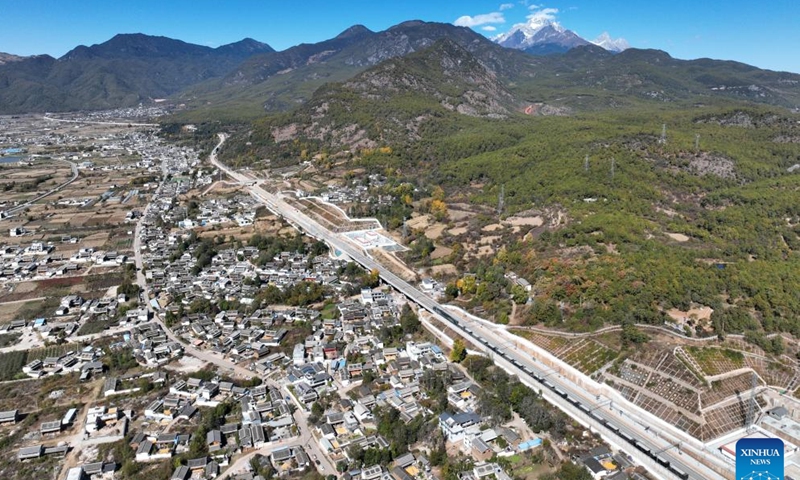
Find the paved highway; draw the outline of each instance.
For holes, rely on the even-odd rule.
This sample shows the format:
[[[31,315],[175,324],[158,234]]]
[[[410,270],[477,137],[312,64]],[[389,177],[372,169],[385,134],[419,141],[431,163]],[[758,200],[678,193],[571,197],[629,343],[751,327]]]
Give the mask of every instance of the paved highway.
[[[218,161],[216,152],[226,139],[225,134],[219,134],[220,141],[210,156],[211,163],[248,188],[251,194],[263,202],[271,211],[287,220],[302,232],[326,242],[333,248],[345,254],[365,268],[378,271],[385,282],[431,313],[438,319],[475,343],[483,346],[487,353],[494,354],[497,365],[517,375],[528,384],[542,391],[546,399],[577,420],[593,429],[618,446],[622,448],[657,477],[662,479],[689,478],[696,480],[719,480],[732,477],[722,475],[675,449],[672,440],[654,435],[648,426],[634,422],[619,413],[612,413],[610,405],[606,407],[597,406],[595,396],[549,371],[542,370],[536,360],[503,347],[510,342],[489,329],[481,322],[462,320],[443,309],[439,304],[371,258],[344,237],[328,230],[284,201],[281,196],[265,191],[254,179],[235,171]],[[682,445],[683,449],[694,449],[692,445]],[[544,382],[536,381],[537,374]],[[699,456],[703,457],[703,452],[695,451]],[[559,390],[549,389],[548,384]],[[556,391],[564,392],[563,396]]]
[[[46,192],[23,204],[14,207],[7,210],[6,214],[10,216],[32,205],[38,201],[44,198],[60,191],[64,188],[72,183],[78,178],[79,172],[76,164],[67,160],[61,160],[71,165],[72,176],[69,180]]]
[[[58,122],[87,124],[102,125],[128,126],[133,127],[160,127],[160,124],[144,123],[113,122],[94,121],[84,120],[77,120],[63,119],[51,117],[47,114],[42,117],[46,120]]]

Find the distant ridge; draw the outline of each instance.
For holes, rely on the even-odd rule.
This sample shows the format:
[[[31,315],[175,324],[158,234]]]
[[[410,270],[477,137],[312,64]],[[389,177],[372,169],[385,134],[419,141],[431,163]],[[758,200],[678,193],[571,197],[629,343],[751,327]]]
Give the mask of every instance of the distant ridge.
[[[12,55],[0,56],[0,113],[12,113],[96,109],[135,105],[156,98],[168,97],[190,86],[209,79],[222,77],[251,55],[274,51],[269,45],[249,39],[216,48],[197,45],[165,37],[135,33],[119,34],[100,44],[76,47],[57,60],[49,56],[19,57]]]
[[[644,101],[698,101],[714,96],[796,108],[800,107],[800,83],[797,75],[767,71],[739,63],[708,60],[685,61],[673,59],[666,52],[623,48],[627,44],[603,34],[594,43],[584,40],[552,21],[519,29],[493,41],[468,28],[450,24],[410,20],[375,33],[362,25],[353,25],[331,39],[311,44],[301,44],[278,52],[265,44],[249,38],[215,48],[142,33],[120,34],[100,44],[76,47],[59,59],[45,55],[22,57],[9,54],[0,55],[0,110],[2,114],[32,112],[100,109],[135,105],[166,97],[186,105],[196,119],[212,118],[236,121],[261,116],[267,112],[292,110],[308,101],[321,86],[349,79],[385,61],[421,52],[446,39],[465,51],[490,72],[512,99],[503,99],[503,108],[512,113],[516,106],[553,101],[560,104],[552,108],[598,109]],[[507,49],[496,41],[513,46]]]

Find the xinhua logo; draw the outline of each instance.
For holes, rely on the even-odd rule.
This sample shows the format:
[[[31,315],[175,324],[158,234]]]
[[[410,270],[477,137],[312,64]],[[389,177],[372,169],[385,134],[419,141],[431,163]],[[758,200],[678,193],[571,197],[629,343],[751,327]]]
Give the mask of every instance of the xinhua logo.
[[[736,443],[736,480],[784,480],[784,444],[780,439],[770,438],[743,438]]]

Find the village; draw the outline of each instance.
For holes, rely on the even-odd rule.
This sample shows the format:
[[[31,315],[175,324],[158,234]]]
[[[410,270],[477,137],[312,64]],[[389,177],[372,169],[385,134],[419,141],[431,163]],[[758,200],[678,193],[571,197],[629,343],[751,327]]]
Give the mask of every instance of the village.
[[[648,478],[623,454],[614,452],[588,430],[570,421],[556,434],[529,424],[517,414],[505,420],[487,410],[484,390],[495,388],[476,381],[470,370],[483,353],[458,349],[425,330],[413,305],[370,273],[330,251],[325,244],[305,238],[246,194],[222,180],[190,149],[163,144],[153,135],[123,129],[122,138],[79,158],[79,179],[66,188],[81,191],[98,170],[117,186],[96,190],[98,197],[74,194],[75,202],[49,197],[25,207],[27,218],[13,212],[25,199],[6,205],[2,286],[12,302],[42,307],[8,309],[0,331],[10,342],[0,350],[5,379],[20,381],[25,394],[41,397],[49,409],[31,410],[11,397],[0,399],[0,424],[15,452],[1,461],[25,474],[50,470],[69,480],[109,478],[219,478],[252,479],[309,474],[367,480],[506,479],[547,474],[561,459],[573,457],[596,478]],[[105,239],[87,222],[64,229],[49,212],[66,218],[106,216]],[[103,155],[122,148],[130,162],[108,162]],[[435,281],[425,278],[419,285],[434,296],[442,293]],[[69,144],[72,138],[46,133],[50,143]],[[51,385],[46,398],[30,381]],[[339,194],[351,198],[347,188]]]

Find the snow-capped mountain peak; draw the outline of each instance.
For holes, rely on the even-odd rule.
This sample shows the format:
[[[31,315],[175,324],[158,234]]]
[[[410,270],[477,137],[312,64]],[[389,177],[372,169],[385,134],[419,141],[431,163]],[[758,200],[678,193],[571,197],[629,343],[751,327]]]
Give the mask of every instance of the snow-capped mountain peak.
[[[508,32],[496,36],[492,39],[497,43],[502,44],[512,37],[531,39],[537,35],[544,28],[549,27],[556,32],[563,33],[566,29],[557,22],[557,21],[545,18],[530,18],[527,22],[514,25]]]
[[[630,48],[629,43],[623,38],[619,38],[615,39],[610,36],[608,32],[604,32],[590,43],[592,43],[605,49],[612,52],[620,52]]]
[[[553,19],[532,16],[526,23],[514,25],[508,32],[492,39],[504,47],[522,50],[534,54],[542,54],[563,53],[575,47],[590,44],[588,42],[573,32],[565,28]]]
[[[593,42],[589,42],[572,31],[565,28],[555,20],[556,9],[545,9],[536,11],[530,15],[525,23],[516,24],[508,32],[492,37],[493,41],[505,47],[522,50],[534,54],[543,54],[562,53],[579,46],[594,44],[613,52],[619,52],[629,48],[629,44],[623,38],[613,39],[606,31]]]

